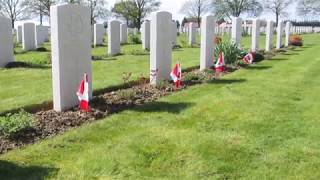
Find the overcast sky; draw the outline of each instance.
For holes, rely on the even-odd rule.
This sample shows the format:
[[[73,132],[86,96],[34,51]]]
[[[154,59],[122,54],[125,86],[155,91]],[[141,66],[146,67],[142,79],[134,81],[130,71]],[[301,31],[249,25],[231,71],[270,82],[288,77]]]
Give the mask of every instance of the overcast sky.
[[[173,19],[180,20],[182,20],[184,16],[184,15],[179,13],[180,9],[182,5],[185,0],[160,0],[162,4],[161,5],[160,10],[162,10],[170,12],[173,14]],[[114,5],[114,3],[118,0],[108,0],[109,5],[110,7]]]
[[[181,7],[186,0],[160,0],[162,4],[159,10],[167,11],[172,13],[174,21],[175,20],[183,21],[182,20],[184,16],[185,18],[185,15],[179,13],[181,8]],[[293,19],[297,18],[295,8],[296,10],[296,0],[293,0],[293,4],[292,2],[289,8],[288,6],[288,16],[285,16],[284,19]],[[263,19],[270,19],[275,20],[274,14],[263,12],[260,18]],[[107,0],[109,9],[114,5],[117,0]],[[47,23],[48,22],[44,23],[47,24]]]

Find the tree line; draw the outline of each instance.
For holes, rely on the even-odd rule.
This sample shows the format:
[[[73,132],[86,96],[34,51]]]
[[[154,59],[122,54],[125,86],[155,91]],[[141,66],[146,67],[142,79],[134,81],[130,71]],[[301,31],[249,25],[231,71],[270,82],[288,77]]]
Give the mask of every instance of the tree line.
[[[180,12],[184,14],[188,17],[195,18],[199,26],[201,22],[201,18],[204,14],[211,13],[215,14],[219,21],[231,20],[232,17],[238,17],[243,15],[255,17],[259,16],[263,12],[273,12],[277,25],[280,17],[287,17],[288,15],[289,6],[295,3],[291,0],[186,0],[181,9]],[[307,16],[311,16],[315,17],[320,15],[320,0],[298,0],[296,6],[297,11],[300,15]],[[184,18],[184,23],[186,20]]]
[[[107,0],[0,0],[0,14],[11,19],[13,28],[16,21],[20,20],[37,18],[38,16],[41,24],[42,24],[45,17],[50,17],[50,6],[61,3],[80,4],[88,7],[91,11],[91,23],[95,24],[100,18],[105,20],[112,16],[123,19],[126,22],[128,26],[140,29],[142,23],[147,16],[152,12],[158,10],[161,4],[161,0],[119,0],[109,10]],[[188,17],[196,19],[200,26],[202,16],[209,13],[213,13],[221,21],[231,19],[231,17],[238,17],[243,15],[252,16],[259,16],[262,12],[267,11],[271,12],[274,14],[277,24],[280,16],[287,16],[288,12],[288,7],[292,2],[292,0],[186,0],[182,5],[180,12]],[[300,14],[306,16],[320,16],[320,0],[298,0],[297,9]],[[178,27],[181,24],[177,23]]]

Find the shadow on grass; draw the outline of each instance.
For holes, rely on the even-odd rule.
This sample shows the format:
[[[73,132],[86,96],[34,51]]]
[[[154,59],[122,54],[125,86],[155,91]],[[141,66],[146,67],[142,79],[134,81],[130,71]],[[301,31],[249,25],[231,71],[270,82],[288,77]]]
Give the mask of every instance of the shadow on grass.
[[[35,166],[23,166],[11,163],[6,161],[1,161],[0,159],[0,178],[3,179],[37,179],[41,180],[44,179],[50,175],[56,174],[58,171],[58,169],[56,168],[45,167]]]
[[[133,111],[144,112],[166,112],[174,114],[178,114],[182,111],[195,105],[193,104],[195,103],[177,103],[159,102],[151,102],[153,103],[146,104],[143,106],[137,107],[132,109]]]
[[[5,68],[7,69],[22,68],[37,69],[50,69],[51,67],[47,65],[44,65],[29,63],[17,61],[13,62],[11,62],[6,65]]]
[[[114,57],[104,56],[92,56],[92,61],[113,61],[118,60],[118,59]]]
[[[207,83],[214,84],[231,84],[238,83],[242,83],[248,81],[245,79],[215,79],[210,81]]]
[[[295,55],[299,55],[299,53],[290,53],[286,52],[288,53],[284,53],[282,54],[288,56]]]
[[[293,49],[290,51],[301,52],[305,50],[302,49]]]
[[[287,58],[272,58],[274,59],[270,59],[270,61],[285,61],[290,59]]]
[[[251,70],[265,70],[270,69],[273,67],[271,66],[248,66],[244,67],[244,69]]]

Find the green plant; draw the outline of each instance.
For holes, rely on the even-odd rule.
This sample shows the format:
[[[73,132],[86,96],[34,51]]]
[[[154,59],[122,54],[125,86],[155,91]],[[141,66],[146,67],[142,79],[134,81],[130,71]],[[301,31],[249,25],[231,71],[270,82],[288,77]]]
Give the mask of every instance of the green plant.
[[[22,130],[33,126],[34,120],[31,114],[28,113],[23,110],[22,109],[19,113],[13,114],[8,114],[8,115],[4,117],[0,117],[0,135],[9,136],[14,134]]]
[[[130,79],[132,75],[132,72],[124,72],[122,75],[122,79],[124,83],[124,84],[128,84]]]
[[[137,35],[130,35],[129,38],[130,43],[133,44],[141,44],[142,42],[139,36]]]
[[[222,52],[224,53],[225,63],[229,65],[234,65],[239,63],[239,57],[241,57],[241,51],[238,47],[237,44],[233,43],[229,41],[224,41],[219,44],[217,44],[215,51],[215,60],[216,62],[218,58],[220,53]]]
[[[132,89],[125,89],[127,90],[122,90],[118,91],[118,92],[117,94],[120,99],[129,100],[134,99],[135,95],[136,97],[136,92]]]
[[[156,88],[160,90],[162,90],[166,89],[171,86],[170,82],[168,81],[159,81],[161,82],[157,83]]]

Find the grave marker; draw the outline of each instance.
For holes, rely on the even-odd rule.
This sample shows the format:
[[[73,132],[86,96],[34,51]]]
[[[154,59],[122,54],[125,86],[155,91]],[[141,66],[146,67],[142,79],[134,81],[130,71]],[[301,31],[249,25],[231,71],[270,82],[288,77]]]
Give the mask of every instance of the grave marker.
[[[201,29],[201,46],[200,65],[200,70],[204,70],[211,67],[213,65],[214,57],[214,51],[215,27],[215,20],[214,16],[205,16],[202,18]]]
[[[276,49],[280,49],[282,46],[282,40],[283,26],[283,22],[281,21],[278,22],[277,33],[277,40]]]
[[[238,17],[234,17],[232,20],[232,41],[238,45],[239,47],[241,42],[242,28],[242,19]]]
[[[163,80],[169,80],[170,76],[172,61],[172,40],[170,35],[172,32],[172,14],[168,12],[162,11],[152,13],[151,18],[151,38],[150,61],[150,82],[153,86],[157,84]]]
[[[121,24],[120,27],[120,32],[121,30],[120,35],[120,40],[121,44],[126,44],[128,41],[128,29],[126,24]]]
[[[252,46],[251,48],[252,52],[255,52],[259,50],[259,45],[260,29],[260,21],[257,19],[255,19],[251,22],[253,23],[252,25],[253,29],[252,34]]]
[[[51,30],[52,52],[52,69],[53,91],[54,110],[59,111],[63,111],[73,107],[79,103],[76,93],[78,89],[79,83],[85,73],[87,73],[89,80],[89,85],[90,93],[92,93],[92,82],[91,59],[91,35],[90,14],[90,10],[87,8],[79,5],[71,4],[66,4],[64,5],[59,5],[51,6]]]
[[[0,16],[0,25],[1,23],[0,30],[0,67],[4,67],[9,63],[13,61],[14,61],[13,42],[13,38],[12,29],[11,20],[5,17]]]
[[[94,46],[102,45],[103,44],[104,34],[104,28],[103,24],[94,24]]]
[[[195,44],[196,44],[196,29],[194,23],[189,23],[189,45],[191,46]]]
[[[273,32],[274,28],[274,22],[270,20],[268,21],[267,22],[266,38],[266,51],[271,51],[272,47]]]
[[[121,50],[120,47],[120,22],[116,20],[112,20],[114,21],[110,21],[108,27],[108,55],[113,56],[119,54]]]
[[[141,35],[142,45],[143,49],[148,50],[146,49],[150,49],[150,21],[145,21],[142,25],[142,31]]]
[[[33,23],[23,23],[22,28],[22,44],[23,50],[28,51],[36,49],[35,38],[35,24]]]

